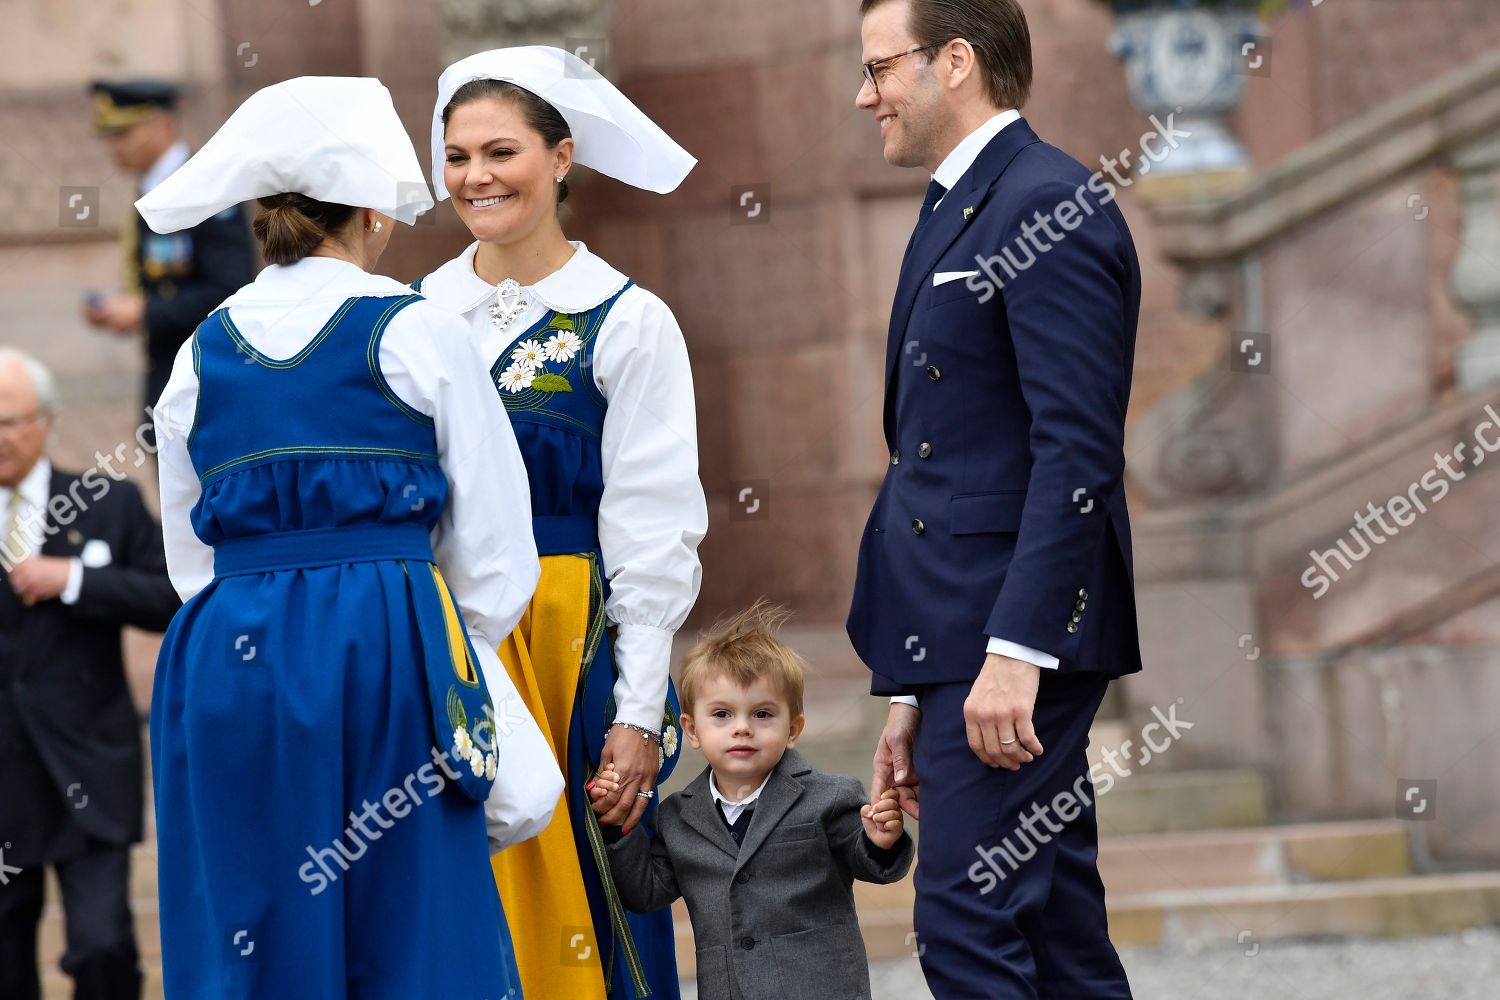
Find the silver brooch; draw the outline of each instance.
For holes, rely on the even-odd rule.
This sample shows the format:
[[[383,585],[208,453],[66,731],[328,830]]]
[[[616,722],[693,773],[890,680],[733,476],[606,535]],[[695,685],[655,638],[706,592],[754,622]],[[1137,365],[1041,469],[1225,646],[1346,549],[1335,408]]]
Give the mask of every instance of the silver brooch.
[[[492,324],[501,331],[505,331],[517,316],[527,309],[528,303],[522,296],[522,288],[514,278],[507,278],[497,286],[495,300],[489,307]]]

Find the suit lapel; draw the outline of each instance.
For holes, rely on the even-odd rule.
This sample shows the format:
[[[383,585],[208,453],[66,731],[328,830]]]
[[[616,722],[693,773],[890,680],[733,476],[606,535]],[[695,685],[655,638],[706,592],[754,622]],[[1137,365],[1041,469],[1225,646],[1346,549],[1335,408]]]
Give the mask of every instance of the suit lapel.
[[[761,846],[802,795],[803,787],[796,777],[809,773],[812,768],[805,758],[794,750],[787,750],[755,803],[755,811],[743,843],[738,852],[737,871],[745,865]]]
[[[937,262],[977,214],[965,209],[977,209],[1021,149],[1040,140],[1023,118],[1000,131],[984,149],[966,174],[957,181],[935,210],[933,216],[910,243],[903,261],[889,325],[886,365],[885,425],[888,438],[894,430],[893,402],[891,389],[910,317],[917,297]]]
[[[678,794],[686,800],[682,809],[682,819],[707,840],[734,858],[740,851],[719,815],[708,786],[709,767],[705,769],[698,777]]]

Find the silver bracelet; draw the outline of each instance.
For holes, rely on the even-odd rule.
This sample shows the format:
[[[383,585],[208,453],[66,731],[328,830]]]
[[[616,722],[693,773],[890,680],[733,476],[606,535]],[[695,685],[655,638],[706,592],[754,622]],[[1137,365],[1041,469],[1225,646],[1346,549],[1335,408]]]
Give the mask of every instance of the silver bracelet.
[[[611,725],[610,730],[617,727],[623,727],[634,731],[640,734],[644,742],[660,744],[661,740],[661,734],[646,727],[624,722],[616,722]],[[607,730],[606,737],[609,735]]]

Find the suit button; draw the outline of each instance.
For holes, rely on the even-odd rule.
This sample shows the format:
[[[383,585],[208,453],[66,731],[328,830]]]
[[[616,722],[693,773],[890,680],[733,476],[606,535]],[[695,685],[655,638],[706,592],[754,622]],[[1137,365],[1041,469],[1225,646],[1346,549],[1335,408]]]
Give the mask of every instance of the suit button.
[[[934,366],[927,366],[926,372],[930,380],[935,382],[941,379],[942,375],[939,369]]]
[[[740,943],[742,948],[748,951],[753,949],[755,945],[755,940],[751,937],[744,937]]]
[[[1075,611],[1070,620],[1072,624],[1075,625],[1081,621],[1081,611]]]
[[[925,531],[925,525],[923,521],[917,517],[912,520],[912,529],[916,535],[922,535]]]
[[[932,452],[932,448],[930,444],[926,442],[922,442],[919,446],[917,451],[919,458],[925,459],[929,458]]]
[[[1088,596],[1088,593],[1086,589],[1081,588],[1078,592],[1078,596],[1080,600],[1086,600]]]
[[[1078,631],[1078,626],[1076,622],[1070,622],[1067,626],[1066,631],[1070,634],[1076,634]]]
[[[735,880],[738,884],[747,884],[750,880],[750,873],[742,871],[736,875]]]
[[[893,465],[897,465],[900,463],[901,457],[899,450],[892,450],[890,457],[890,463]]]

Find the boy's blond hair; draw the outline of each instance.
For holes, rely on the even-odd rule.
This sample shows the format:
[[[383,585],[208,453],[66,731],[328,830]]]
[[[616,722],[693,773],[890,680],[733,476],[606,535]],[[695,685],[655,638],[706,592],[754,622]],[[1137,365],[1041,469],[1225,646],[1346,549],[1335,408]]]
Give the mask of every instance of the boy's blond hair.
[[[757,681],[764,678],[786,700],[792,720],[802,715],[806,662],[797,652],[776,637],[775,633],[792,614],[789,610],[759,598],[748,608],[731,617],[720,619],[686,655],[678,688],[683,714],[693,714],[699,692],[706,681],[716,677],[727,677],[743,689]]]

